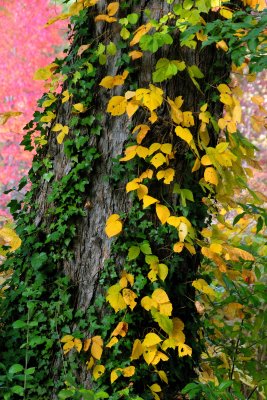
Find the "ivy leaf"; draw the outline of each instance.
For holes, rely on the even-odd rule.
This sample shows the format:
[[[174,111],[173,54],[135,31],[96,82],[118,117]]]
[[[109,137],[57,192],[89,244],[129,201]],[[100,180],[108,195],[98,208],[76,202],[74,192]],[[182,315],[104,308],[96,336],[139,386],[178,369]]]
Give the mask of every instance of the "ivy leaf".
[[[145,89],[141,88],[136,90],[135,97],[136,95],[136,100],[139,101],[151,111],[155,110],[157,108],[162,105],[163,99],[163,90],[151,84],[150,83],[149,88],[150,89]]]

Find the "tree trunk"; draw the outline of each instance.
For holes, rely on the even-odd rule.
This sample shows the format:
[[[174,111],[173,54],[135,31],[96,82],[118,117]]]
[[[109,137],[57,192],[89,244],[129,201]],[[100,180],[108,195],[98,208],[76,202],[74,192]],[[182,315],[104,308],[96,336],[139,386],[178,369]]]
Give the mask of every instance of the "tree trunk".
[[[18,206],[13,202],[12,206],[23,243],[18,255],[8,261],[6,266],[15,270],[4,306],[3,357],[10,362],[37,367],[34,379],[39,385],[28,383],[25,398],[47,399],[52,387],[55,394],[62,386],[62,381],[70,380],[70,375],[75,376],[77,385],[92,387],[91,373],[86,368],[87,356],[78,355],[74,350],[63,358],[59,339],[69,333],[81,338],[101,335],[106,340],[124,315],[117,316],[103,300],[108,286],[116,284],[122,270],[131,264],[127,258],[129,247],[145,240],[149,241],[153,254],[168,265],[170,274],[163,285],[173,305],[173,317],[179,317],[185,324],[186,343],[193,348],[193,356],[181,358],[170,348],[168,352],[167,372],[169,383],[163,395],[167,399],[176,398],[181,388],[194,377],[201,348],[197,333],[199,324],[194,305],[194,293],[191,283],[196,277],[201,254],[192,255],[184,250],[182,254],[172,253],[173,234],[164,232],[151,209],[143,210],[134,196],[125,192],[126,183],[144,171],[144,163],[136,160],[129,169],[126,164],[118,162],[128,142],[132,141],[130,132],[134,126],[145,123],[145,111],[138,111],[130,121],[126,114],[114,118],[105,111],[111,95],[123,96],[126,91],[136,88],[147,88],[152,81],[152,73],[159,58],[184,60],[187,65],[197,65],[206,77],[199,91],[185,71],[158,85],[171,100],[180,95],[184,98],[183,110],[198,114],[200,105],[209,101],[214,87],[229,75],[227,63],[210,47],[195,50],[180,46],[179,34],[175,33],[172,46],[163,46],[157,53],[145,52],[143,57],[128,66],[134,66],[129,82],[110,91],[98,85],[103,77],[119,75],[127,68],[129,47],[117,46],[116,54],[108,57],[105,65],[101,67],[94,53],[100,43],[122,42],[117,23],[94,22],[94,16],[106,13],[107,1],[100,0],[95,8],[84,11],[77,22],[70,51],[60,70],[68,76],[62,90],[68,89],[73,96],[63,105],[60,98],[51,108],[52,112],[56,104],[56,123],[69,126],[70,132],[62,145],[57,142],[57,133],[49,129],[47,145],[39,148],[29,175],[32,185],[21,211],[17,211]],[[176,152],[172,165],[175,169],[175,181],[159,190],[158,180],[151,185],[149,195],[161,198],[174,209],[179,210],[178,196],[173,191],[174,182],[194,193],[194,202],[187,207],[188,217],[198,231],[208,222],[207,209],[202,202],[203,193],[198,184],[200,174],[191,175],[193,159],[188,145],[176,136],[167,119],[168,109],[166,101],[160,112],[158,121],[152,125],[151,132],[141,145],[148,147],[155,142],[172,144]],[[149,328],[156,329],[152,317],[138,305],[130,318],[128,335],[131,340],[114,355],[123,362],[126,352],[129,359],[134,338],[143,340]],[[144,8],[151,10],[150,18],[158,20],[172,10],[173,6],[161,1],[131,1],[120,9],[118,19],[132,13],[140,15],[138,27],[148,21]],[[121,213],[125,228],[117,239],[109,239],[104,231],[107,218],[114,213]],[[133,392],[141,396],[147,391],[147,384],[153,384],[152,371],[146,368],[133,382]],[[153,286],[146,277],[147,273],[145,268],[144,282],[140,282],[140,299],[151,292]],[[84,103],[88,111],[76,115],[71,106],[77,103]],[[81,55],[76,55],[79,47],[91,43],[90,47]],[[24,146],[28,144],[33,125],[29,124]],[[134,261],[133,268],[139,271],[145,261]],[[191,131],[196,139],[199,126],[197,122]],[[214,103],[213,114],[219,114],[222,108]],[[19,328],[11,324],[18,319],[25,322]],[[216,143],[217,135],[210,131],[211,142]],[[41,113],[36,113],[35,122],[40,125]],[[110,370],[108,355],[102,362]],[[87,62],[94,66],[94,72],[90,72]],[[218,65],[215,76],[211,66]],[[129,378],[125,378],[124,388],[129,382]],[[34,320],[40,329],[35,328]]]

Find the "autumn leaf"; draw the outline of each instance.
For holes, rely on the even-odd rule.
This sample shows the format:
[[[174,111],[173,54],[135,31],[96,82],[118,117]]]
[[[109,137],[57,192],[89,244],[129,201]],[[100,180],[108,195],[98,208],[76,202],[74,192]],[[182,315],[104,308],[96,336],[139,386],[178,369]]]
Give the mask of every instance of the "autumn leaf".
[[[108,289],[106,299],[110,304],[113,309],[114,309],[116,313],[120,310],[126,309],[127,305],[121,293],[121,287],[119,284],[115,284]]]
[[[109,238],[110,238],[117,235],[121,232],[123,227],[122,223],[118,214],[113,214],[107,219],[106,223],[105,232]]]
[[[170,216],[170,212],[168,208],[168,207],[165,206],[161,204],[156,204],[156,213],[158,217],[162,224],[165,224]]]
[[[136,304],[137,304],[135,300],[137,297],[137,296],[132,290],[125,288],[122,291],[122,296],[124,301],[130,308],[132,311],[135,308]]]
[[[138,339],[137,338],[134,342],[130,359],[133,360],[139,359],[142,354],[143,354],[143,349],[144,351],[141,341]]]
[[[105,366],[103,365],[96,365],[93,370],[93,377],[96,381],[99,378],[104,374],[105,370]]]
[[[126,111],[127,101],[125,97],[121,96],[113,96],[109,101],[107,108],[107,112],[108,112],[113,116],[119,116],[125,113]]]
[[[12,252],[18,249],[21,245],[21,240],[14,230],[6,225],[1,228],[0,229],[0,246],[2,245],[10,247],[8,251],[10,251]]]
[[[207,283],[204,279],[193,280],[192,286],[194,287],[201,292],[213,297],[216,297],[216,293]]]
[[[156,199],[148,195],[144,195],[143,200],[142,198],[143,202],[143,209],[146,208],[151,205],[155,203],[159,203],[159,200]]]
[[[175,173],[174,169],[172,168],[167,168],[169,169],[159,171],[156,176],[158,180],[164,179],[163,180],[164,184],[169,184],[173,181]]]
[[[111,334],[111,336],[116,336],[121,335],[119,336],[125,337],[128,330],[128,323],[121,321],[123,322],[119,322],[117,326]]]
[[[216,170],[212,167],[207,167],[204,172],[204,178],[207,183],[211,183],[215,185],[218,185],[218,176]]]
[[[141,26],[134,32],[134,36],[130,43],[130,46],[134,46],[136,44],[140,42],[141,37],[148,33],[152,28],[152,24],[151,23],[147,23],[147,24]]]
[[[136,92],[136,100],[138,100],[139,101],[151,111],[155,110],[157,108],[162,104],[163,100],[163,90],[151,84],[150,84],[148,89],[137,89]]]

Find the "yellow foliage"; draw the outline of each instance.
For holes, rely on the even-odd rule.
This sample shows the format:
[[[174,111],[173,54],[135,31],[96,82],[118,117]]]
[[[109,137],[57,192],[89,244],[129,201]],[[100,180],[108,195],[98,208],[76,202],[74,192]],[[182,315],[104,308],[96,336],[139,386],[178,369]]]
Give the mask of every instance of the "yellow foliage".
[[[118,214],[113,214],[107,219],[106,223],[105,232],[109,238],[117,235],[121,232],[123,227],[122,223]]]

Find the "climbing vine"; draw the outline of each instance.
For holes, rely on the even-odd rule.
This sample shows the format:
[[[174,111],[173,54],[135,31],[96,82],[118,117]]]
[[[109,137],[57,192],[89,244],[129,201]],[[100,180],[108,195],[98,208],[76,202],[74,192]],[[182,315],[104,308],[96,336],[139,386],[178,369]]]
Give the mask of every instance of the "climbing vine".
[[[14,271],[5,283],[7,296],[1,300],[1,318],[3,322],[4,374],[0,377],[5,400],[17,396],[45,399],[51,389],[60,399],[75,398],[93,399],[108,398],[148,399],[174,398],[189,393],[190,399],[203,394],[204,398],[226,399],[245,398],[234,382],[236,361],[227,345],[216,359],[231,371],[228,381],[222,373],[219,378],[214,376],[211,360],[200,362],[201,353],[206,352],[206,359],[212,358],[213,347],[207,345],[225,316],[230,320],[237,318],[238,346],[244,338],[245,307],[249,307],[247,285],[255,282],[254,255],[231,240],[230,227],[223,215],[239,207],[234,223],[238,224],[246,216],[256,217],[256,233],[262,232],[266,221],[261,195],[250,191],[247,181],[257,164],[254,154],[255,148],[239,131],[242,115],[240,103],[241,90],[231,84],[230,72],[225,66],[233,62],[232,73],[245,74],[249,80],[267,65],[263,53],[266,46],[266,13],[263,2],[239,2],[234,5],[227,1],[207,0],[177,2],[170,0],[154,6],[148,1],[144,9],[128,14],[128,9],[138,9],[139,1],[128,3],[110,2],[101,12],[97,11],[98,0],[80,0],[70,5],[69,11],[48,21],[48,25],[70,17],[72,45],[64,60],[58,60],[36,72],[35,79],[47,80],[49,90],[42,98],[22,142],[27,150],[37,149],[29,175],[31,187],[23,202],[11,201],[10,206],[23,244],[15,254],[11,253],[3,267],[7,271]],[[113,160],[113,173],[108,179],[113,188],[127,193],[129,204],[127,211],[118,209],[106,220],[105,234],[113,239],[110,255],[98,277],[99,288],[92,304],[86,310],[76,309],[76,282],[65,275],[60,267],[66,259],[73,259],[73,244],[77,239],[78,221],[90,214],[92,204],[88,197],[95,169],[102,158],[98,146],[107,118],[127,118],[129,136],[123,153]],[[211,329],[205,320],[201,326],[200,319],[206,308],[219,309],[222,297],[224,312]],[[152,57],[152,81],[139,87],[138,75],[141,62]],[[185,81],[196,98],[191,105],[184,93],[174,93],[169,87],[177,80]],[[197,61],[198,54],[210,46],[215,52],[214,65],[208,67]],[[244,296],[223,297],[220,292],[239,284],[240,277],[245,282],[242,287]],[[49,188],[44,216],[40,216],[39,192],[40,182]],[[55,148],[67,162],[66,170],[58,177],[54,164]],[[116,65],[118,75],[106,75],[106,66],[118,55]],[[252,208],[238,200],[238,194],[248,188]],[[95,106],[99,100],[94,93],[100,90],[106,103],[101,109]],[[91,26],[100,26],[103,31],[98,37],[92,36]],[[198,269],[203,257],[209,267]],[[207,227],[215,217],[220,225]],[[85,374],[90,383],[85,385],[80,376]],[[27,179],[22,179],[19,190],[27,184]],[[70,115],[69,124],[64,123],[66,115]],[[185,384],[198,378],[200,382]],[[179,51],[171,51],[177,44]],[[195,302],[195,289],[199,295]]]

